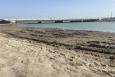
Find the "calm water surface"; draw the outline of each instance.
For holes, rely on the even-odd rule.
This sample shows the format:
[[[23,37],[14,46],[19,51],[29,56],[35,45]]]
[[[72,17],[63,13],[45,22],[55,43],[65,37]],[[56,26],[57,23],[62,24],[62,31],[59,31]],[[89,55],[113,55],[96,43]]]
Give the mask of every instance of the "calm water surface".
[[[84,22],[80,23],[53,23],[39,24],[25,24],[21,26],[35,27],[42,27],[55,28],[67,29],[78,30],[85,30],[98,31],[111,32],[115,32],[115,22]]]

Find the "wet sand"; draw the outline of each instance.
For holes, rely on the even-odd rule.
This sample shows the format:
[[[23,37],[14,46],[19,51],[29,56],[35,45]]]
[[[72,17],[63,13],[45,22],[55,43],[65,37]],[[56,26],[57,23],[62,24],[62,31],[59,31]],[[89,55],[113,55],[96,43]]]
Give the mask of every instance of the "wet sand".
[[[9,27],[9,25],[5,26],[0,26],[0,73],[0,77],[114,77],[115,75],[115,33],[102,32],[90,31],[70,30],[55,29],[45,28],[30,28],[13,26]]]

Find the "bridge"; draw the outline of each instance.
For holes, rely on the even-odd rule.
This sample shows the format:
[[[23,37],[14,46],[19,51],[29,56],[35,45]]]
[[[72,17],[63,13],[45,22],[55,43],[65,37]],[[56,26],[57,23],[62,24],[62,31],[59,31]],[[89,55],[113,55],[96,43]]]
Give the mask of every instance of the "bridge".
[[[98,19],[16,19],[13,21],[11,22],[18,23],[30,24],[34,24],[35,22],[35,24],[38,23],[68,23],[81,22],[95,22],[100,20]]]

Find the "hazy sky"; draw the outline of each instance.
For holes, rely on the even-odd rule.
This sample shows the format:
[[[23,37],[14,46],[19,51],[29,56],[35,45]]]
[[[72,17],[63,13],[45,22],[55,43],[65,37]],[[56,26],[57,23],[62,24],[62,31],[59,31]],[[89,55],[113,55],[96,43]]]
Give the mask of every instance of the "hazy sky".
[[[44,18],[55,17],[76,18],[93,17],[104,17],[104,16],[106,17],[111,15],[111,11],[114,17],[115,15],[115,0],[0,0],[0,18],[35,18],[39,17]]]

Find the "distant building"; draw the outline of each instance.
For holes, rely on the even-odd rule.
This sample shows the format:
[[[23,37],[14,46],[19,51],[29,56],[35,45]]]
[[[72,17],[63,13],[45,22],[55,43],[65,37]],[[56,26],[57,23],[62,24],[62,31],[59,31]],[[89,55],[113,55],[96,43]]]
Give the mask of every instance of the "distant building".
[[[7,20],[0,19],[0,24],[10,24],[11,22]]]

